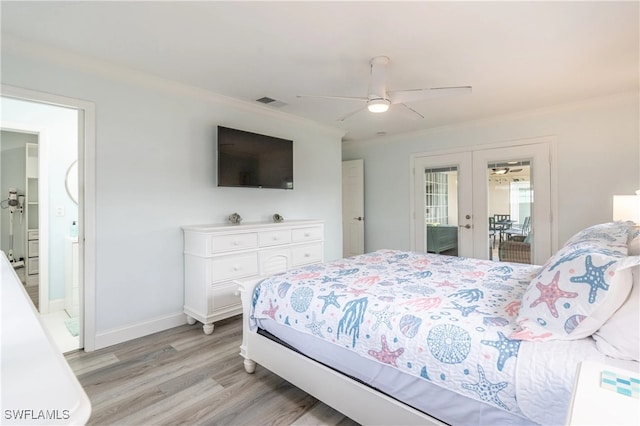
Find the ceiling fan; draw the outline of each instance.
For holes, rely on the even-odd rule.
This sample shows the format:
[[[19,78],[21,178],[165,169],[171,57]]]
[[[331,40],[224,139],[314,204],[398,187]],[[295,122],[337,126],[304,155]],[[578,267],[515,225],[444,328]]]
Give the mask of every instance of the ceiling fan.
[[[386,80],[386,66],[391,60],[385,56],[378,56],[370,59],[370,76],[368,93],[367,97],[330,96],[314,95],[297,95],[298,98],[308,97],[358,101],[366,102],[366,108],[371,112],[377,113],[386,112],[391,105],[400,105],[411,111],[420,118],[424,118],[424,116],[405,104],[408,102],[422,100],[449,95],[470,94],[472,89],[472,86],[442,87],[404,90],[396,91],[387,91]],[[342,122],[365,108],[363,107],[348,114],[337,120]]]

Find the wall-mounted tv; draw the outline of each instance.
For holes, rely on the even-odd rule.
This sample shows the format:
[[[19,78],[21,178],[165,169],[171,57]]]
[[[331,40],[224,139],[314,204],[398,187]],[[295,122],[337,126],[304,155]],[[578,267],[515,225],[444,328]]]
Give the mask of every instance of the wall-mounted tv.
[[[218,146],[218,187],[243,187],[293,189],[293,141],[220,126],[218,126],[217,138]]]

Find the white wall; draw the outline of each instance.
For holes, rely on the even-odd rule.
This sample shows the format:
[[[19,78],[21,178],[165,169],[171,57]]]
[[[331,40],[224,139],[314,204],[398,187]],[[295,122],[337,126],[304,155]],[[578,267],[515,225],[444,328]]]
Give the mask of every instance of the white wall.
[[[96,331],[99,336],[171,316],[182,319],[183,287],[182,225],[224,222],[229,213],[237,212],[247,221],[266,221],[277,211],[287,219],[325,219],[325,258],[330,259],[340,258],[342,251],[341,220],[341,132],[283,114],[268,108],[234,101],[197,89],[57,51],[50,51],[37,46],[2,46],[2,83],[89,101],[96,104],[96,188],[92,188],[96,196]],[[294,140],[294,191],[216,187],[216,125],[221,125]]]
[[[562,244],[574,233],[587,226],[612,220],[612,195],[617,194],[633,194],[640,186],[640,148],[638,92],[595,99],[586,102],[447,127],[416,134],[343,144],[343,160],[364,158],[365,176],[365,230],[366,252],[381,248],[410,249],[410,154],[452,149],[546,136],[552,136],[556,143],[558,238],[557,244]]]

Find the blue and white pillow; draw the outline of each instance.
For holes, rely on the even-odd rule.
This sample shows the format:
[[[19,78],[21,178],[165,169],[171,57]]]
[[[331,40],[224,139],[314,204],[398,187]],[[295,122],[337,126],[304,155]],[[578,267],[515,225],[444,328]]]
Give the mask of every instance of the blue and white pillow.
[[[564,247],[548,260],[539,273],[532,281],[523,297],[518,318],[518,324],[521,330],[515,332],[509,337],[525,340],[575,340],[591,335],[602,326],[625,301],[631,289],[632,281],[631,267],[640,263],[640,256],[627,256],[627,245],[629,228],[624,222],[614,222],[588,228],[580,232],[570,239]]]

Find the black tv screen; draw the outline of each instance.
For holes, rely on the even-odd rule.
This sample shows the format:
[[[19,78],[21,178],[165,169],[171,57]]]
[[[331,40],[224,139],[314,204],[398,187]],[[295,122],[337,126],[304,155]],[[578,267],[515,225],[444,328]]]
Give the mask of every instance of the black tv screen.
[[[220,126],[218,126],[218,187],[243,187],[266,188],[293,189],[293,141]]]

